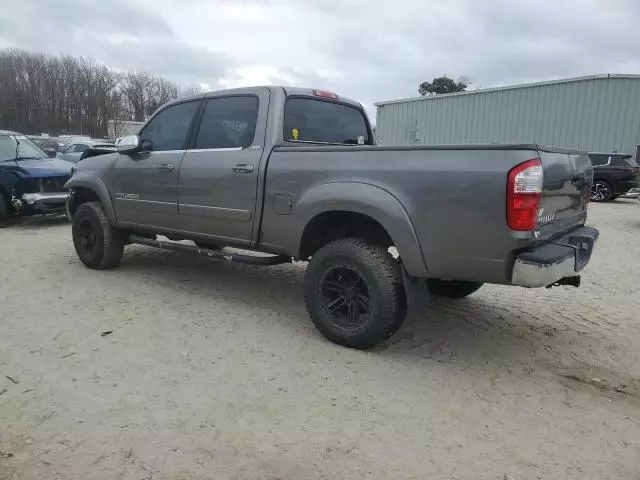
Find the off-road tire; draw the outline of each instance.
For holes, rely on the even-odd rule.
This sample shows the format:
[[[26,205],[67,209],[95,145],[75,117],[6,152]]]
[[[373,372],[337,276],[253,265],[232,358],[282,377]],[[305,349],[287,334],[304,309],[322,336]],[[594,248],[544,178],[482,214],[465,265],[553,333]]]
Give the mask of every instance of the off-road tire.
[[[401,326],[406,316],[407,310],[405,291],[402,279],[401,267],[385,247],[371,244],[361,239],[348,238],[332,242],[319,249],[312,257],[307,268],[304,281],[304,297],[308,312],[314,324],[326,338],[337,344],[356,349],[368,349],[390,338]],[[372,309],[363,324],[354,328],[347,328],[337,325],[323,303],[321,290],[322,280],[327,273],[336,268],[347,268],[359,275],[366,288]]]
[[[126,241],[126,233],[113,227],[110,222],[100,202],[90,202],[79,205],[72,219],[72,233],[74,245],[79,258],[86,267],[93,269],[101,270],[117,267],[121,262]],[[95,237],[95,248],[88,250],[83,248],[81,232],[90,227]]]
[[[475,292],[482,287],[483,283],[466,281],[462,281],[433,279],[427,279],[427,287],[430,294],[437,296],[453,299],[459,299],[464,298]]]

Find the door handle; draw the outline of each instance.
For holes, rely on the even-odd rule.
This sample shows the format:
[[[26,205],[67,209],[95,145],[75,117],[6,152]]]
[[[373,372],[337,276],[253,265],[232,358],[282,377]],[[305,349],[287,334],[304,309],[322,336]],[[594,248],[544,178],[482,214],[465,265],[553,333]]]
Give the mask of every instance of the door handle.
[[[238,173],[250,173],[254,171],[254,166],[251,164],[237,164],[239,165],[235,165],[232,169],[233,172]]]
[[[174,170],[176,165],[168,163],[166,164],[161,164],[157,166],[157,169],[169,172]]]

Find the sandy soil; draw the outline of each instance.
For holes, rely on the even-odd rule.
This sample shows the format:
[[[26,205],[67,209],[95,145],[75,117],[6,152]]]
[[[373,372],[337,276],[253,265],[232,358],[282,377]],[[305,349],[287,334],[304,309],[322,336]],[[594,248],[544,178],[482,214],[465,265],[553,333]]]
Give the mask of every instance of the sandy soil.
[[[212,262],[138,246],[128,247],[122,267],[108,272],[89,271],[76,259],[67,222],[56,220],[31,221],[0,232],[0,480],[89,479],[384,479],[640,479],[640,206],[625,200],[591,207],[590,222],[601,229],[601,241],[580,289],[560,288],[530,291],[489,285],[462,302],[437,301],[410,317],[389,344],[368,352],[351,351],[329,343],[315,331],[304,310],[300,293],[303,268],[296,265],[264,269]]]

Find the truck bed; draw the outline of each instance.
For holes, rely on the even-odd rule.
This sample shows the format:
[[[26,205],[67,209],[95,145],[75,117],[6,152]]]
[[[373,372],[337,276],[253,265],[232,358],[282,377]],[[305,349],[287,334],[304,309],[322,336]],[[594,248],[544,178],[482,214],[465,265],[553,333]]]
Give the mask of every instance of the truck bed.
[[[408,271],[417,276],[509,284],[516,253],[533,247],[536,242],[546,241],[584,223],[586,217],[585,204],[575,200],[587,194],[591,167],[586,155],[573,150],[528,144],[515,145],[372,146],[299,146],[275,148],[268,161],[265,189],[265,207],[262,225],[262,242],[277,251],[290,251],[295,247],[289,241],[298,221],[296,215],[297,208],[308,193],[326,183],[337,184],[365,185],[381,190],[401,205],[410,221],[421,248],[421,258],[410,258],[402,252],[402,240],[394,239]],[[515,166],[533,158],[540,158],[543,162],[545,181],[542,205],[544,209],[555,213],[554,220],[531,232],[514,232],[506,224],[505,213],[507,173]],[[293,215],[278,215],[270,206],[282,195],[291,197]],[[341,208],[340,201],[335,198],[335,209]]]

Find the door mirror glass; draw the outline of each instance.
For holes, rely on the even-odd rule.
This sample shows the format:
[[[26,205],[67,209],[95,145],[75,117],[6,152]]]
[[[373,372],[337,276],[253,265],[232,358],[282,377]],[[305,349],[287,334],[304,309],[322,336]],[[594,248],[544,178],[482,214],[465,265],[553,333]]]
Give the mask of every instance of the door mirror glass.
[[[141,143],[140,138],[136,135],[131,135],[122,138],[117,148],[118,152],[121,154],[130,154],[140,150]]]

